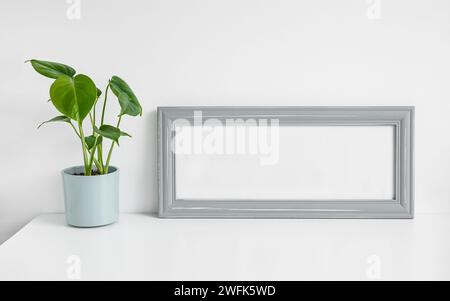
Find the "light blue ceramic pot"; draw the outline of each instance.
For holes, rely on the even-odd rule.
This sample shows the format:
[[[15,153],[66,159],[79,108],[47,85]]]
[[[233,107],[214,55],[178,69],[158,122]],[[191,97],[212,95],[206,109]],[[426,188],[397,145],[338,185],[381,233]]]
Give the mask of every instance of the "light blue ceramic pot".
[[[117,221],[119,209],[119,169],[112,166],[109,167],[109,173],[105,175],[85,176],[76,175],[84,172],[84,166],[75,166],[62,170],[64,191],[66,218],[66,222],[70,225],[78,227],[96,227],[111,224]]]

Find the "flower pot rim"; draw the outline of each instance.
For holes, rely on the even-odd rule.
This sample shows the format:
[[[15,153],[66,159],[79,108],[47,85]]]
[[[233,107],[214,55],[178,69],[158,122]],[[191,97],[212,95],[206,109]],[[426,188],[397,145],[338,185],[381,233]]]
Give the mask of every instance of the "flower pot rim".
[[[75,165],[63,169],[61,172],[64,175],[76,177],[86,178],[93,177],[104,177],[111,176],[119,172],[119,168],[115,166],[109,166],[108,173],[109,174],[103,174],[92,176],[85,176],[75,175],[70,172],[71,171],[73,171],[73,169],[78,169],[76,168],[84,169],[84,166],[82,165]]]

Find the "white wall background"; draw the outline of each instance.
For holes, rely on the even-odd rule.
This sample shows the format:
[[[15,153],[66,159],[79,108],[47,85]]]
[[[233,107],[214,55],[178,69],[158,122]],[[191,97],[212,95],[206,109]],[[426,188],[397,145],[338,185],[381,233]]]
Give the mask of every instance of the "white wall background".
[[[416,105],[416,212],[450,212],[450,0],[358,0],[149,0],[143,1],[81,0],[81,19],[69,20],[67,13],[71,5],[65,1],[43,0],[1,0],[0,5],[0,167],[0,242],[6,239],[38,213],[63,211],[63,205],[60,169],[82,162],[79,146],[70,129],[64,124],[54,124],[36,131],[38,123],[56,115],[55,109],[46,102],[51,81],[36,74],[24,61],[30,57],[64,62],[89,75],[102,87],[114,73],[129,81],[142,103],[145,112],[143,118],[125,120],[123,128],[134,136],[132,140],[123,140],[113,157],[113,163],[121,167],[121,209],[125,212],[156,211],[155,112],[156,106],[198,105]],[[381,4],[380,19],[369,7]]]

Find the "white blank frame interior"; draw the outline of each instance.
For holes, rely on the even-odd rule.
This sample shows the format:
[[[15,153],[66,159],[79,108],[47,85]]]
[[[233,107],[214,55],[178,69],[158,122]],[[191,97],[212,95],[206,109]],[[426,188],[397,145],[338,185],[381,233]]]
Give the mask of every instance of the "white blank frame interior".
[[[220,217],[275,218],[413,218],[413,133],[414,107],[167,107],[158,109],[158,135],[159,213],[160,217]]]
[[[186,200],[351,200],[365,199],[382,200],[393,200],[395,195],[394,188],[395,169],[394,164],[394,126],[305,126],[282,126],[277,129],[278,138],[267,139],[267,143],[257,143],[254,152],[250,153],[248,147],[239,153],[235,151],[227,153],[217,148],[209,153],[188,151],[176,151],[176,198]],[[183,135],[192,137],[195,130],[203,132],[201,137],[216,135],[214,142],[225,149],[231,139],[237,148],[239,144],[236,138],[222,139],[220,132],[228,130],[236,132],[240,129],[236,125],[222,126],[213,134],[210,129],[190,126],[184,127],[175,136],[175,142]],[[259,130],[250,126],[241,128],[247,137]],[[204,138],[191,142],[192,148],[205,142]],[[183,141],[179,142],[174,145],[182,145]]]

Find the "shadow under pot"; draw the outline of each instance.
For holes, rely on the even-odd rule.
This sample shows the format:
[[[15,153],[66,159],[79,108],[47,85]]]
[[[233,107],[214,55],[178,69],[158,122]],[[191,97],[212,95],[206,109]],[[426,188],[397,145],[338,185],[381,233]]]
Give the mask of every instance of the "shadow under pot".
[[[108,174],[103,175],[83,176],[84,170],[84,166],[75,166],[62,170],[64,192],[66,220],[67,224],[77,227],[96,227],[111,224],[118,220],[119,210],[119,169],[110,165]]]

